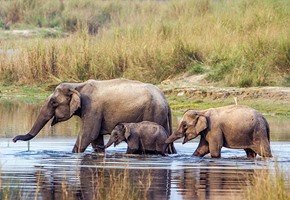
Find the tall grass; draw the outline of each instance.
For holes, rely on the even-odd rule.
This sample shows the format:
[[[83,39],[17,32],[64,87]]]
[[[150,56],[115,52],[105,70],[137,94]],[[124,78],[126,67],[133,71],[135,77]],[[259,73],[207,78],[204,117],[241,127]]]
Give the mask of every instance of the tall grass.
[[[289,184],[287,188],[286,183],[285,179],[286,181],[290,177],[285,177],[285,174],[282,169],[281,169],[276,165],[274,170],[273,171],[265,170],[260,170],[255,172],[252,179],[253,180],[245,192],[245,199],[254,200],[288,200],[290,199]]]
[[[60,38],[38,38],[1,41],[0,68],[0,78],[7,84],[25,84],[49,82],[58,82],[62,80],[81,81],[91,78],[98,79],[106,79],[120,77],[132,78],[148,82],[157,83],[187,71],[194,73],[206,73],[209,81],[219,82],[224,85],[233,86],[289,85],[290,69],[290,30],[288,26],[290,22],[290,6],[287,0],[265,0],[259,1],[237,0],[231,1],[227,0],[217,1],[212,0],[176,1],[94,1],[90,0],[80,1],[76,0],[72,1],[59,0],[49,1],[26,1],[22,0],[6,1],[1,0],[0,13],[2,27],[8,29],[18,28],[23,24],[40,27],[52,27],[71,33],[68,37]],[[18,55],[10,56],[6,53],[10,48],[19,50]]]

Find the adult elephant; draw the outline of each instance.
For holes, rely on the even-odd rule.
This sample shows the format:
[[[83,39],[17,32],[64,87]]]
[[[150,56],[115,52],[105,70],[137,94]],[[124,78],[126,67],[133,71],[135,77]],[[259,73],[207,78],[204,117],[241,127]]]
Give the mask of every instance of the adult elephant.
[[[53,117],[52,126],[59,122],[68,120],[74,115],[80,116],[82,122],[81,130],[74,147],[72,151],[75,153],[80,152],[84,152],[90,143],[96,151],[102,151],[96,147],[104,145],[103,135],[111,132],[117,123],[122,122],[130,122],[151,121],[162,125],[170,135],[172,130],[171,110],[162,91],[154,85],[126,79],[114,79],[112,80],[102,80],[104,81],[91,80],[81,83],[62,83],[57,86],[54,92],[50,95],[41,109],[39,114],[32,128],[27,134],[16,136],[13,141],[21,140],[26,141],[35,137],[48,121]],[[170,153],[177,153],[172,143]]]

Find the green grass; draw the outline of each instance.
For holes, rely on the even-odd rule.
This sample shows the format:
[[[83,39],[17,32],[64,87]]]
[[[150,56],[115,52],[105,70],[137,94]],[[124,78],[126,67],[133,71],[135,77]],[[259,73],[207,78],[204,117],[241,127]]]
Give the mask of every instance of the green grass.
[[[235,102],[233,98],[220,99],[202,98],[191,97],[181,96],[167,95],[167,99],[173,112],[176,114],[182,114],[188,109],[198,109],[200,110],[235,104]],[[283,101],[267,99],[253,99],[239,100],[238,98],[238,104],[242,105],[246,105],[251,107],[257,110],[265,115],[273,115],[278,116],[282,118],[289,118],[290,116],[289,109],[287,101]]]
[[[290,47],[290,30],[287,26],[290,22],[290,6],[287,0],[263,0],[259,1],[237,0],[230,1],[200,0],[189,1],[185,0],[177,1],[96,1],[88,0],[60,1],[56,0],[48,1],[30,1],[18,0],[8,1],[0,0],[0,37],[9,39],[1,40],[0,69],[0,78],[5,85],[17,84],[56,83],[62,80],[71,81],[82,81],[90,78],[99,79],[107,79],[121,77],[136,79],[146,82],[157,83],[185,72],[193,74],[202,73],[206,75],[208,81],[216,82],[221,85],[242,87],[272,85],[289,85]],[[28,37],[23,37],[7,34],[6,30],[23,29],[28,29],[36,30],[36,34]],[[9,49],[15,49],[19,51],[16,56],[4,53]]]
[[[8,104],[14,102],[22,103],[26,103],[41,104],[49,95],[54,90],[48,89],[42,89],[46,87],[41,87],[33,86],[35,87],[23,86],[22,87],[16,86],[0,86],[0,101],[4,103],[7,102]]]
[[[0,86],[0,101],[4,103],[6,102],[9,103],[14,102],[40,104],[42,104],[47,97],[54,91],[55,85],[51,85],[41,84],[43,85],[25,86]],[[166,94],[166,97],[174,114],[183,114],[184,111],[188,109],[205,109],[233,104],[235,103],[233,97],[212,100],[211,98],[203,98],[192,96],[179,96],[172,94]],[[261,99],[238,99],[238,103],[241,105],[247,105],[256,109],[262,113],[268,115],[275,115],[288,118],[290,117],[289,109],[287,101],[266,99]]]

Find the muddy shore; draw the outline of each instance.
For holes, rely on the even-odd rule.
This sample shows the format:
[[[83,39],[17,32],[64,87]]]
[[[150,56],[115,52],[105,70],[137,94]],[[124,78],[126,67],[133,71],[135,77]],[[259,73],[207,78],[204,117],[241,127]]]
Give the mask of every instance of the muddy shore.
[[[166,95],[171,95],[191,97],[195,96],[195,97],[199,98],[220,99],[235,98],[244,100],[249,99],[256,99],[260,98],[263,99],[282,100],[280,101],[286,100],[290,100],[290,87],[274,87],[270,86],[264,87],[252,87],[246,88],[230,87],[226,87],[212,86],[215,85],[205,82],[202,75],[191,76],[178,78],[164,81],[158,86],[163,90]]]

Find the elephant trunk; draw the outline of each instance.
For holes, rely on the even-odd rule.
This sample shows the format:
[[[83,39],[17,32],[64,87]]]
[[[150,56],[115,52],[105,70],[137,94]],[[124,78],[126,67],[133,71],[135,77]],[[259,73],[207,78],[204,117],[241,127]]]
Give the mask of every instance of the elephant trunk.
[[[165,143],[169,144],[172,143],[177,140],[185,136],[186,135],[182,132],[176,131],[170,135],[165,142]]]
[[[166,144],[170,144],[174,142],[175,140],[180,139],[173,134],[171,136],[167,138],[165,142]]]
[[[189,141],[188,137],[184,137],[184,139],[182,143],[183,144],[187,143]]]
[[[105,148],[106,148],[110,147],[114,142],[115,144],[115,140],[110,137],[109,141],[108,142],[105,146]]]
[[[40,113],[37,118],[34,124],[29,132],[30,133],[28,133],[24,135],[17,135],[17,136],[13,138],[13,142],[17,142],[19,140],[25,141],[30,140],[36,136],[49,120],[53,117],[54,113],[52,109],[48,107],[48,100],[47,102],[41,109]]]

